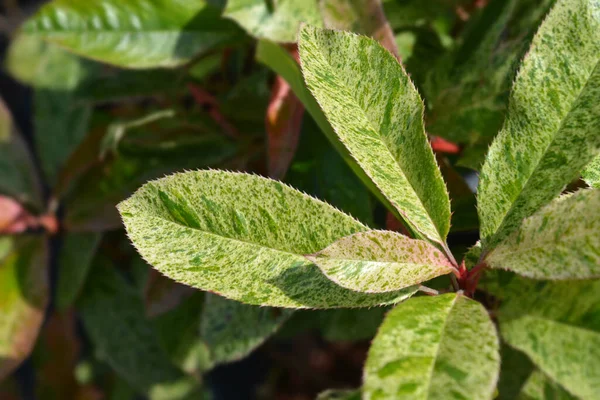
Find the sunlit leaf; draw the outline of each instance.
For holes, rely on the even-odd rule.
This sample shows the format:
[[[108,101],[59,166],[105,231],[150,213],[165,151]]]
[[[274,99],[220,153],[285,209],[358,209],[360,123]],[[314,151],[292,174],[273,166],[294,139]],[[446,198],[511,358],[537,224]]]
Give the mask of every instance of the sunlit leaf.
[[[302,308],[361,307],[395,302],[410,296],[415,290],[407,290],[377,295],[362,294],[341,288],[326,278],[315,265],[305,259],[302,254],[310,254],[347,235],[367,230],[364,225],[328,205],[277,182],[251,175],[216,171],[198,171],[173,175],[147,184],[118,206],[129,236],[142,256],[159,271],[177,281],[249,304]]]
[[[500,365],[498,338],[493,324],[482,305],[459,294],[448,294],[432,297],[417,297],[400,304],[388,314],[370,348],[364,374],[363,399],[431,399],[448,398],[491,399],[495,389]]]

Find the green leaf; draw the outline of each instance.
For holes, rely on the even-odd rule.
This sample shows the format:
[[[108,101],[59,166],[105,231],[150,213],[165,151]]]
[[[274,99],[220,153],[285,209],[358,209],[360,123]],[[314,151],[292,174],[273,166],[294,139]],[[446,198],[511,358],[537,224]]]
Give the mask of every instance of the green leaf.
[[[291,316],[294,310],[290,310],[247,305],[212,294],[207,293],[201,323],[201,336],[210,349],[211,359],[216,365],[239,360],[246,356],[262,344],[281,327],[284,322]]]
[[[339,139],[376,187],[378,192],[385,197],[387,204],[421,236],[443,244],[449,229],[450,205],[445,186],[425,134],[422,118],[424,109],[422,100],[411,81],[395,58],[374,40],[348,33],[326,30],[305,26],[300,33],[299,47],[304,76],[308,86],[327,116]]]
[[[58,264],[59,270],[56,297],[56,306],[59,311],[63,311],[70,307],[75,301],[85,283],[94,256],[99,245],[102,234],[93,232],[94,233],[68,233],[64,235],[62,246],[59,253]]]
[[[307,255],[306,258],[315,263],[328,278],[343,287],[360,292],[374,293],[389,292],[405,288],[451,272],[453,268],[451,263],[442,252],[427,242],[409,238],[401,234],[390,231],[373,231],[358,233],[338,240],[326,248],[312,255]]]
[[[11,373],[24,359],[28,357],[34,346],[42,323],[49,296],[47,270],[48,257],[45,236],[25,236],[13,237],[5,236],[0,238],[0,381]]]
[[[600,369],[598,365],[600,341],[600,333],[571,326],[558,322],[534,316],[524,316],[501,325],[502,334],[509,344],[526,353],[541,369],[571,392],[581,398],[590,399],[596,398],[600,390]]]
[[[525,400],[575,400],[576,398],[567,392],[549,378],[539,371],[534,371],[529,377],[522,390],[517,397],[513,397],[510,399]]]
[[[305,115],[302,125],[299,144],[292,164],[286,176],[286,182],[293,187],[330,204],[344,212],[356,218],[368,226],[373,226],[373,210],[374,202],[368,190],[353,172],[320,131],[313,119]]]
[[[571,195],[556,200],[525,220],[517,230],[503,241],[486,256],[485,260],[491,267],[508,269],[528,277],[539,279],[580,279],[600,276],[600,211],[600,190],[581,190]]]
[[[19,132],[17,131],[11,116],[2,99],[0,99],[0,177],[0,194],[5,194],[15,198],[18,201],[39,211],[43,208],[42,201],[41,184],[38,179],[36,169],[26,144],[22,139]]]
[[[64,224],[71,231],[86,232],[116,229],[122,226],[116,207],[117,203],[123,200],[140,185],[147,181],[178,170],[193,169],[216,165],[233,156],[236,149],[235,144],[221,135],[187,133],[181,137],[174,138],[166,134],[153,135],[150,131],[142,130],[138,132],[131,132],[132,142],[127,141],[127,137],[120,143],[119,150],[121,154],[96,165],[85,173],[65,196],[66,212]],[[89,149],[83,147],[84,152]]]
[[[158,385],[168,385],[176,382],[184,375],[175,367],[162,347],[150,321],[145,318],[144,306],[140,294],[121,277],[111,264],[101,260],[95,261],[90,278],[77,304],[86,330],[99,355],[132,386],[141,392],[148,393]]]
[[[43,42],[40,38],[20,34],[11,44],[6,67],[16,78],[33,87],[35,143],[43,172],[51,185],[55,184],[59,173],[66,160],[80,143],[88,132],[92,106],[78,100],[76,92],[86,79],[96,73],[99,65],[82,59],[55,45]]]
[[[361,400],[361,394],[360,390],[328,390],[323,392],[318,395],[316,400]]]
[[[478,203],[484,249],[490,249],[516,229],[524,218],[532,214],[557,196],[571,180],[577,178],[580,172],[596,155],[600,149],[600,111],[594,104],[600,90],[600,3],[588,0],[560,0],[550,13],[535,37],[528,53],[522,64],[511,93],[507,118],[503,128],[491,147],[481,173]]]
[[[498,338],[493,324],[482,305],[459,294],[448,294],[432,297],[417,297],[400,304],[388,314],[369,351],[364,374],[363,399],[373,399],[491,399],[494,393],[500,365]]]
[[[512,348],[504,343],[502,343],[501,350],[501,367],[498,385],[498,393],[497,400],[513,400],[517,397],[534,369],[534,366],[525,354]]]
[[[399,59],[399,55],[393,31],[390,26],[383,11],[381,0],[319,0],[321,10],[326,28],[355,32],[375,39]]]
[[[596,189],[600,189],[600,156],[598,156],[587,166],[583,173],[583,178],[587,184],[591,187]]]
[[[319,327],[320,332],[324,339],[334,342],[342,342],[366,340],[371,339],[376,335],[377,331],[389,309],[388,307],[377,307],[366,309],[343,309],[312,311],[310,313],[320,313],[318,316],[320,320]]]
[[[301,1],[291,0],[280,0],[273,2],[262,0],[228,0],[224,16],[234,20],[251,35],[259,39],[266,39],[278,42],[295,42],[300,24],[306,23],[321,27],[322,23],[317,0],[305,0]]]
[[[179,282],[249,304],[297,308],[361,307],[400,301],[411,295],[415,290],[407,290],[381,295],[362,294],[341,288],[326,278],[316,266],[306,260],[302,255],[313,253],[339,238],[368,229],[364,225],[328,205],[272,180],[246,174],[217,171],[198,171],[173,175],[147,184],[118,206],[130,238],[142,256],[163,274]]]
[[[600,371],[597,361],[600,357],[598,344],[600,343],[600,280],[590,280],[555,282],[540,282],[515,276],[510,282],[511,289],[498,313],[501,333],[505,341],[513,347],[523,352],[547,375],[577,397],[593,399],[599,391]]]
[[[74,0],[55,0],[41,8],[39,12],[23,26],[23,31],[27,34],[42,38],[83,56],[107,63],[130,68],[175,67],[186,63],[196,56],[218,47],[230,44],[240,37],[239,31],[233,23],[220,18],[220,9],[212,5],[210,1],[200,0],[92,0],[83,2]]]

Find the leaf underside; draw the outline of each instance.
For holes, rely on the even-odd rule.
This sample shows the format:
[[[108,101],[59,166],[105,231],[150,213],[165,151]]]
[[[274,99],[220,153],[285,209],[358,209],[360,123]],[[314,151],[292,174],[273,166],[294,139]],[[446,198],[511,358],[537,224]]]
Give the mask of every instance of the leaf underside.
[[[315,254],[306,257],[316,263],[327,277],[341,286],[361,292],[380,293],[402,289],[434,278],[452,271],[452,265],[443,253],[427,242],[410,238],[391,231],[368,231],[343,238]]]
[[[160,272],[177,281],[200,289],[215,292],[228,298],[250,304],[298,308],[366,307],[381,304],[389,304],[405,299],[415,292],[415,288],[377,295],[359,293],[345,289],[328,280],[317,267],[302,256],[324,248],[336,240],[354,233],[369,230],[366,226],[328,205],[278,182],[252,175],[219,171],[197,171],[178,174],[148,183],[119,206],[129,236],[142,256]]]

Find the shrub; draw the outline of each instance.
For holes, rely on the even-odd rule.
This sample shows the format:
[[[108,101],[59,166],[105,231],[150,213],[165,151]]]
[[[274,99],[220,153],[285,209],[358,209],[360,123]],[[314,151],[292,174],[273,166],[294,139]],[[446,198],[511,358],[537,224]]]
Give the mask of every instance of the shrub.
[[[129,391],[155,398],[196,398],[209,395],[201,377],[216,367],[245,357],[278,332],[281,341],[311,327],[329,341],[371,340],[360,383],[323,392],[319,399],[473,399],[596,398],[600,392],[600,155],[600,3],[595,0],[492,0],[486,5],[453,4],[465,23],[448,13],[449,2],[420,3],[335,0],[297,2],[229,1],[225,7],[209,1],[53,1],[27,22],[9,50],[8,71],[34,87],[35,143],[45,185],[40,185],[35,163],[5,114],[5,146],[0,148],[8,178],[0,184],[6,209],[15,219],[3,227],[10,235],[0,239],[0,282],[6,285],[0,329],[0,376],[7,376],[32,350],[49,302],[51,311],[32,357],[43,376],[37,389],[40,395],[71,396],[86,390]],[[58,379],[49,371],[57,336],[71,353],[62,363],[67,373]],[[79,351],[73,324],[78,318],[96,356]],[[115,209],[116,202],[126,233],[141,258],[126,244]],[[478,176],[467,170],[479,171],[476,199],[465,180]],[[53,235],[49,242],[45,234],[15,235],[32,229]],[[48,247],[52,255],[50,283],[47,278]],[[260,65],[247,60],[254,51]],[[277,75],[270,82],[266,67]]]

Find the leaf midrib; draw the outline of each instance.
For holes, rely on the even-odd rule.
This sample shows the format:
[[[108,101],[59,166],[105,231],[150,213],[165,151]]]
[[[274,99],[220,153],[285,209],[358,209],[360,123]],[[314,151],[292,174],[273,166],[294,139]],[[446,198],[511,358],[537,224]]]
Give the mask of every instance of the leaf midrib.
[[[429,399],[432,387],[431,383],[433,380],[433,376],[435,369],[436,364],[437,366],[440,351],[445,335],[446,328],[452,311],[456,305],[460,296],[462,296],[457,293],[454,298],[442,325],[442,335],[440,340],[437,345],[435,353],[433,357],[433,362],[430,369],[428,376],[427,393],[427,399]]]
[[[496,239],[499,232],[501,232],[508,217],[508,216],[512,214],[518,200],[522,198],[522,195],[533,176],[536,176],[540,167],[541,162],[545,157],[549,148],[554,144],[559,133],[563,129],[565,122],[571,114],[575,108],[575,104],[577,104],[582,95],[586,90],[591,80],[591,78],[600,66],[600,59],[599,57],[586,80],[585,84],[571,103],[569,110],[561,121],[559,126],[554,133],[551,140],[544,150],[535,164],[535,167],[532,172],[527,178],[520,191],[512,200],[511,206],[502,219],[501,223],[500,223],[489,241],[493,243]],[[515,231],[514,230],[508,233],[509,234]]]
[[[334,73],[333,77],[340,87],[343,87],[348,97],[361,112],[368,123],[369,128],[378,136],[376,137],[364,136],[375,141],[382,142],[385,147],[388,151],[389,156],[404,176],[416,198],[418,202],[438,236],[439,243],[445,243],[437,225],[430,216],[429,211],[425,206],[415,189],[412,182],[408,179],[403,169],[394,156],[387,142],[381,138],[381,134],[373,125],[373,123],[367,114],[359,104],[349,87],[345,84],[341,84],[340,80]],[[406,217],[405,213],[400,210],[395,200],[389,198],[376,182],[372,181],[384,197],[393,204],[400,216],[408,221],[414,228],[418,232],[428,238],[428,235],[421,231],[415,223]],[[335,72],[335,69],[319,46],[315,46],[321,55],[321,57],[331,70]],[[403,70],[402,66],[398,61],[389,51],[385,50],[388,56],[392,58],[399,66]],[[368,172],[361,166],[360,167],[372,180],[372,173]],[[409,84],[415,92],[416,89],[408,77]],[[315,98],[321,109],[323,108],[320,103],[319,99]],[[423,108],[421,114],[421,123],[423,123]],[[358,162],[354,156],[353,157],[358,165]],[[336,132],[338,138],[341,136]],[[336,130],[333,126],[332,129]]]

